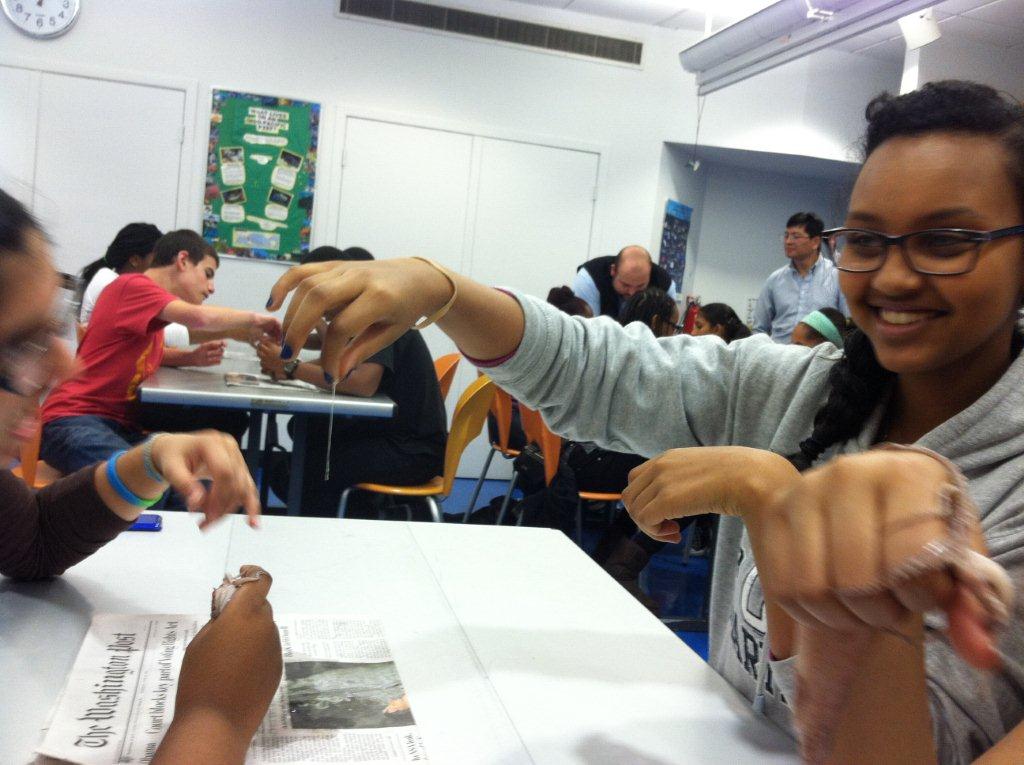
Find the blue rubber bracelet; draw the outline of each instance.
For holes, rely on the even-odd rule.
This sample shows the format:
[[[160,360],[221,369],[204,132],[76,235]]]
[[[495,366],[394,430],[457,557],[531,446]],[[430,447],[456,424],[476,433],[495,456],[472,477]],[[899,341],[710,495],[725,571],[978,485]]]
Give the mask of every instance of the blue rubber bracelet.
[[[108,481],[117,494],[126,502],[131,505],[138,507],[147,508],[151,507],[159,501],[163,495],[157,497],[152,499],[146,499],[138,496],[127,487],[120,478],[116,469],[116,461],[127,452],[123,450],[116,453],[109,458],[107,462],[106,473]]]

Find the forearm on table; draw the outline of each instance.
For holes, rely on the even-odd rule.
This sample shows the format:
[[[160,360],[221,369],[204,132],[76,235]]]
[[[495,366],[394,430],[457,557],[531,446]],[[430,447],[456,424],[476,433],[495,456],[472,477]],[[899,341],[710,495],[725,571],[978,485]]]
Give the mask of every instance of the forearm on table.
[[[162,366],[175,367],[188,365],[192,359],[192,351],[188,349],[172,347],[165,347],[162,362]]]
[[[524,329],[524,313],[516,299],[503,292],[481,284],[461,275],[452,274],[458,288],[458,297],[451,309],[438,323],[438,327],[453,340],[462,352],[473,358],[487,360],[506,356],[514,352],[522,341]]]
[[[189,328],[189,339],[191,344],[199,344],[210,341],[228,339],[235,340],[249,344],[251,339],[249,329],[249,324],[245,324],[229,329],[213,330]]]
[[[182,762],[194,765],[229,765],[243,762],[251,740],[251,734],[239,730],[213,710],[197,710],[192,712],[175,716],[152,761],[153,765],[177,765]]]

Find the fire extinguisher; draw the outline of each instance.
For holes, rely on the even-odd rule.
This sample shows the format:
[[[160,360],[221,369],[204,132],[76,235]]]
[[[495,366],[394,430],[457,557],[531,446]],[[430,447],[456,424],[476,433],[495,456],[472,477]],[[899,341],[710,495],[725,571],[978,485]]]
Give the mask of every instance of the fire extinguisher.
[[[683,332],[686,334],[692,334],[697,314],[700,309],[700,303],[699,298],[692,296],[687,296],[686,301],[686,307],[684,312],[683,325]]]

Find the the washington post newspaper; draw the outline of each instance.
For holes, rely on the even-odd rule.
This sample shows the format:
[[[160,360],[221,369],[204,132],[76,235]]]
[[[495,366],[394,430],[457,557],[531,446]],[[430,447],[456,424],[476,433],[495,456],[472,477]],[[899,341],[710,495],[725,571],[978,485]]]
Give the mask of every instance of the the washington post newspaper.
[[[403,763],[428,761],[401,681],[379,621],[323,616],[276,616],[284,658],[282,683],[250,748],[246,763]],[[209,617],[205,615],[108,615],[95,615],[38,752],[42,755],[85,765],[108,765],[150,762],[173,716],[177,680],[185,647]]]

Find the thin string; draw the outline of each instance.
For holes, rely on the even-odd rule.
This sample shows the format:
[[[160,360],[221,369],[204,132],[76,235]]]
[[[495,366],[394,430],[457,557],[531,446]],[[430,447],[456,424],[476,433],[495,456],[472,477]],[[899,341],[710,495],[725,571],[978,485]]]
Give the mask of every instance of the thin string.
[[[328,481],[330,477],[331,453],[333,442],[333,434],[334,416],[336,397],[337,381],[335,380],[332,384],[331,392],[332,394],[329,418],[328,440],[324,476],[324,482]]]

